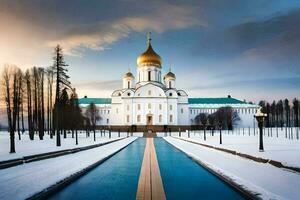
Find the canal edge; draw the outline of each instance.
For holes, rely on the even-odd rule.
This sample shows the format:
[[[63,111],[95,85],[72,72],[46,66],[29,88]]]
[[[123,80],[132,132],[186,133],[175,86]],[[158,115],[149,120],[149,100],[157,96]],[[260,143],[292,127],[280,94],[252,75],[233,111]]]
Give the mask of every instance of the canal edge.
[[[115,142],[122,140],[127,138],[128,137],[123,137],[117,139],[101,143],[85,146],[68,149],[61,150],[38,154],[32,155],[24,156],[20,158],[2,161],[0,161],[0,170],[5,169],[32,162],[44,160],[58,157],[83,151],[88,150],[102,146]]]
[[[77,180],[84,175],[106,161],[107,160],[124,149],[131,144],[136,141],[137,137],[136,139],[132,141],[126,145],[115,152],[107,156],[93,164],[92,164],[85,168],[63,179],[52,185],[33,195],[27,198],[24,199],[28,200],[41,200],[49,197],[55,193],[61,190],[68,185]]]
[[[183,153],[191,159],[196,163],[207,170],[209,172],[231,187],[238,192],[245,198],[248,199],[259,200],[263,199],[262,198],[258,196],[261,194],[247,189],[241,185],[237,183],[232,179],[224,174],[221,173],[217,171],[205,163],[198,159],[188,153],[185,152],[179,148],[167,141],[168,143],[174,147],[174,148]]]
[[[263,158],[254,156],[247,154],[241,153],[234,150],[225,149],[225,148],[216,147],[212,145],[209,145],[194,141],[178,137],[170,136],[173,138],[181,140],[198,145],[212,149],[224,152],[230,154],[238,156],[243,158],[248,159],[255,162],[262,163],[270,164],[271,165],[278,168],[282,168],[288,170],[293,173],[297,173],[300,174],[300,169],[299,167],[295,167],[287,166],[278,161]]]

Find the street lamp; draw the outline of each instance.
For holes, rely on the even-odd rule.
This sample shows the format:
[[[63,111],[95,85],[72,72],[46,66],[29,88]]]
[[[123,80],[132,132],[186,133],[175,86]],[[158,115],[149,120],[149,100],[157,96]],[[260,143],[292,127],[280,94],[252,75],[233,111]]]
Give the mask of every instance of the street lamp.
[[[264,120],[267,116],[268,115],[264,113],[261,111],[261,107],[256,113],[254,116],[256,119],[258,123],[259,131],[259,151],[262,152],[264,151],[263,142],[263,124]]]
[[[220,132],[220,137],[219,135],[220,139],[220,144],[222,144],[222,121],[219,121],[218,124]]]

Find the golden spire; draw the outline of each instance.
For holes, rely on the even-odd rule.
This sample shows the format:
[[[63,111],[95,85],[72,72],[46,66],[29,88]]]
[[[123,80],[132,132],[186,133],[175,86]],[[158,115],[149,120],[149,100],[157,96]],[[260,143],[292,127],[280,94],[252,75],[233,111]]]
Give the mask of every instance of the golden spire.
[[[137,59],[137,62],[138,66],[151,65],[158,66],[156,67],[161,67],[161,63],[162,63],[160,56],[153,50],[151,43],[151,33],[150,31],[147,35],[147,48],[145,52],[140,55]]]

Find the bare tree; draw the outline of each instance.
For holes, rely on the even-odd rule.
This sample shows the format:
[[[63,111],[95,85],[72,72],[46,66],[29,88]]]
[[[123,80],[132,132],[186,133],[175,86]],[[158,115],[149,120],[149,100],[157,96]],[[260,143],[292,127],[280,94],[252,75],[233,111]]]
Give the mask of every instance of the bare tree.
[[[19,78],[20,73],[20,69],[13,65],[5,65],[4,68],[2,75],[3,80],[4,92],[5,96],[4,100],[6,105],[7,114],[9,131],[10,135],[10,153],[14,153],[16,152],[15,147],[15,135],[17,119],[18,112],[20,101],[20,92],[19,88],[20,84],[19,82],[21,81]]]
[[[50,69],[47,69],[47,79],[48,87],[47,110],[47,128],[49,132],[50,130],[50,138],[53,138],[53,123],[52,118],[53,120],[53,109],[52,94],[53,88],[54,76],[52,68],[48,68]]]
[[[27,111],[28,125],[29,137],[32,141],[34,138],[34,132],[33,123],[32,106],[32,98],[31,81],[32,77],[30,73],[30,70],[27,70],[25,74],[25,78],[27,91]]]
[[[233,110],[233,108],[229,106],[225,106],[227,107],[222,107],[217,110],[213,115],[215,116],[216,120],[216,121],[221,122],[221,125],[223,129],[225,129],[232,130],[235,125],[240,121],[240,118],[237,112]]]
[[[295,127],[299,127],[299,100],[295,98],[294,97],[293,103],[294,117],[294,125]]]
[[[87,108],[85,114],[86,116],[89,120],[91,124],[94,134],[94,142],[96,139],[96,135],[95,137],[96,131],[96,126],[97,122],[100,118],[99,113],[99,111],[94,103],[91,103]]]
[[[197,115],[195,119],[196,123],[196,124],[201,125],[203,126],[204,134],[204,140],[206,140],[206,131],[208,120],[208,115],[205,113],[199,113],[201,114]]]

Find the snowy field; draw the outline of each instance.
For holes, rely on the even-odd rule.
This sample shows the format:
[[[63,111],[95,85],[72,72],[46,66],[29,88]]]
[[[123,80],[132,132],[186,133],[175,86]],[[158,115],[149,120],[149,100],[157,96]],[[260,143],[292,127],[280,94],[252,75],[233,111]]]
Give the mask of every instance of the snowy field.
[[[259,193],[261,198],[266,199],[293,199],[298,200],[300,196],[300,192],[299,188],[300,182],[300,174],[292,172],[291,171],[275,167],[269,164],[259,163],[230,154],[212,149],[171,137],[165,137],[164,139],[193,158],[199,161],[210,168],[227,177],[244,188],[255,193]]]
[[[8,132],[0,132],[0,161],[13,159],[20,158],[24,156],[32,155],[37,154],[68,149],[87,146],[101,143],[117,139],[118,137],[118,132],[111,132],[111,139],[109,139],[109,135],[107,131],[105,135],[100,136],[100,132],[98,130],[96,133],[96,140],[94,143],[93,132],[90,133],[90,137],[86,138],[86,133],[84,132],[78,134],[78,145],[75,144],[75,138],[71,138],[71,134],[67,134],[67,138],[63,138],[61,135],[61,146],[59,147],[56,146],[56,138],[50,139],[50,136],[46,134],[45,135],[43,140],[39,140],[39,138],[36,134],[33,141],[29,139],[28,134],[21,135],[21,140],[18,139],[18,135],[16,134],[15,142],[16,148],[16,153],[10,154],[9,151],[10,143],[9,136]],[[127,137],[127,132],[121,132],[119,137]],[[134,136],[141,136],[143,133],[135,133]]]
[[[136,137],[130,137],[113,143],[112,143],[92,149],[76,153],[49,159],[28,163],[21,165],[5,169],[0,170],[0,186],[1,190],[0,195],[0,199],[20,200],[28,198],[33,195],[76,173],[101,160],[107,157],[116,152],[130,143],[136,139]]]
[[[277,136],[276,129],[272,129],[272,138],[271,135],[271,130],[269,130],[269,137],[268,134],[268,129],[265,130],[264,141],[264,152],[259,152],[259,138],[257,133],[254,135],[253,129],[250,129],[250,137],[249,134],[249,128],[244,129],[244,135],[242,130],[236,130],[233,132],[223,131],[222,134],[222,140],[223,144],[219,145],[219,131],[216,131],[213,137],[210,131],[206,131],[206,141],[204,141],[204,135],[203,131],[191,132],[190,134],[190,138],[187,138],[188,136],[186,132],[181,132],[181,137],[201,143],[232,150],[242,153],[251,155],[257,157],[265,158],[266,159],[270,159],[281,162],[285,165],[293,167],[300,167],[300,139],[297,139],[296,135],[297,133],[296,129],[293,130],[293,140],[290,130],[290,139],[285,138],[285,129],[282,130],[278,129],[278,138]],[[172,133],[172,136],[179,136],[179,133]]]

